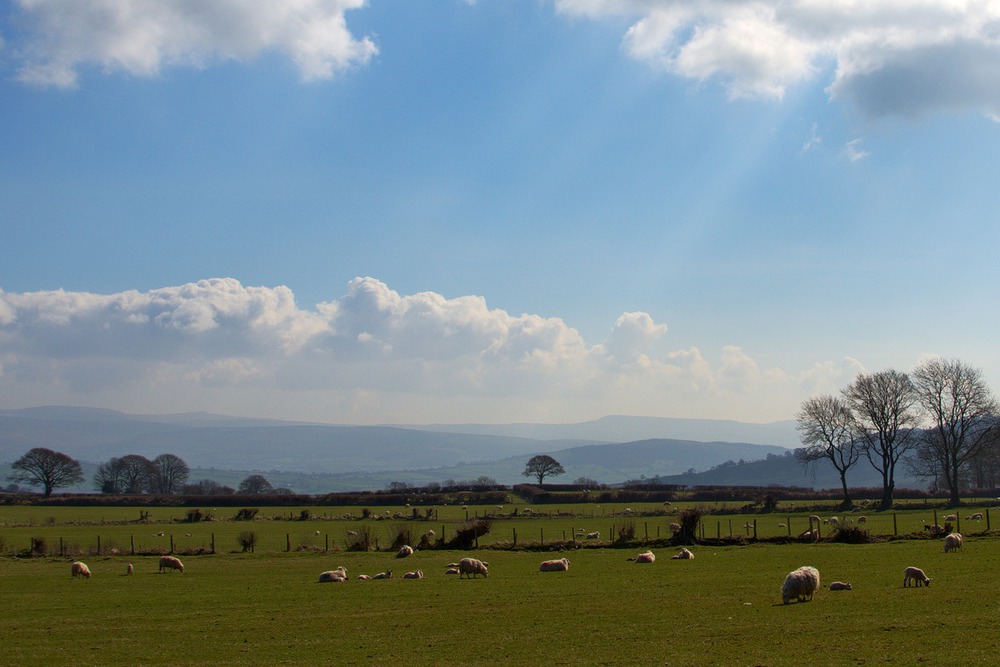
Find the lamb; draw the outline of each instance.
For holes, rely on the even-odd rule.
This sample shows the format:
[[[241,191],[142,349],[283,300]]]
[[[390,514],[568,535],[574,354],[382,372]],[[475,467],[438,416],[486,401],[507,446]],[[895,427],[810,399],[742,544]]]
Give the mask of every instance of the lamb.
[[[598,532],[591,532],[586,535],[586,539],[591,540],[596,540],[600,538],[600,533]]]
[[[944,517],[944,521],[948,522],[949,521],[957,521],[958,517],[955,514],[951,514]]]
[[[839,518],[835,516],[829,519],[829,523],[832,525],[837,525],[839,522]]]
[[[639,554],[633,558],[626,559],[638,563],[651,563],[655,562],[655,555],[652,551],[648,551]]]
[[[904,571],[904,587],[908,587],[911,581],[915,582],[914,586],[919,587],[926,584],[929,588],[930,582],[930,578],[926,576],[922,569],[913,566],[909,566]]]
[[[126,575],[132,575],[134,572],[134,568],[132,563],[127,563]]]
[[[811,540],[815,541],[819,539],[819,529],[818,528],[814,529],[805,531],[798,536],[799,539],[807,540]]]
[[[671,523],[669,527],[672,532],[676,533],[680,531],[682,526],[678,523],[674,522],[675,523]]]
[[[847,583],[837,581],[839,582],[832,582],[829,586],[829,591],[852,590],[852,586],[848,581]]]
[[[445,574],[448,575],[461,574],[459,568],[455,567],[451,567],[451,568],[446,569]]]
[[[962,535],[956,532],[953,532],[945,537],[944,544],[944,552],[947,553],[950,551],[961,548],[963,545],[963,540]]]
[[[389,569],[384,572],[379,573],[372,576],[371,579],[375,580],[386,579],[391,579],[392,575],[392,571],[393,570]]]
[[[480,574],[488,578],[488,564],[474,558],[465,557],[461,559],[458,564],[458,568],[461,579],[467,575],[473,578]]]
[[[405,558],[413,554],[413,548],[408,545],[403,545],[397,553],[395,558]]]
[[[178,558],[171,556],[162,556],[159,560],[159,571],[162,572],[166,569],[178,570],[182,573],[184,573],[184,566]]]
[[[372,578],[368,575],[362,574],[357,576],[358,581],[359,580],[369,580]]]
[[[694,559],[694,554],[686,548],[682,548],[679,553],[671,557],[671,559]]]
[[[548,560],[541,563],[539,570],[542,572],[547,572],[568,571],[570,561],[566,558],[555,560]]]
[[[867,519],[866,516],[862,516],[864,515],[857,517],[857,521],[860,525],[862,523],[866,523]]]
[[[423,579],[424,575],[422,570],[418,570],[407,572],[403,574],[403,579]]]
[[[803,566],[789,573],[786,577],[781,589],[783,603],[786,604],[794,598],[800,602],[813,599],[813,595],[817,592],[820,586],[820,574],[816,568],[809,566]]]
[[[982,513],[975,513],[971,515],[970,519],[973,520],[981,521],[984,517]]]
[[[88,579],[93,575],[86,564],[80,561],[75,561],[71,563],[71,576],[74,577],[81,576]]]

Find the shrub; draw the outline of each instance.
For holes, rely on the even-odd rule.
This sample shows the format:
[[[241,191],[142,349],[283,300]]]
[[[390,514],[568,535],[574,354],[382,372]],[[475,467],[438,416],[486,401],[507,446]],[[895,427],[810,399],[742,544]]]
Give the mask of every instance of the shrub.
[[[675,536],[675,542],[682,544],[692,544],[696,543],[698,526],[701,520],[702,514],[702,510],[698,508],[689,508],[682,511],[678,516],[681,527],[680,531]]]
[[[370,533],[368,529],[365,529],[355,534],[347,534],[346,539],[346,547],[347,551],[364,551],[366,552],[370,550]]]
[[[259,508],[241,508],[237,513],[234,518],[234,520],[239,521],[250,521],[254,519],[259,512]]]
[[[256,535],[254,531],[242,531],[237,536],[237,542],[241,545],[243,552],[254,552],[256,541]]]
[[[36,556],[44,556],[47,552],[47,545],[44,537],[31,537],[31,555]]]
[[[870,543],[872,540],[868,529],[860,525],[852,525],[840,524],[831,536],[831,541],[852,544],[863,544]]]
[[[311,517],[311,513],[309,509],[304,509],[300,511],[299,521],[308,521]]]
[[[618,530],[618,536],[616,542],[629,542],[635,539],[635,525],[634,520],[629,519],[624,521],[622,525]]]
[[[390,546],[392,550],[397,550],[405,545],[413,545],[413,536],[411,528],[405,524],[394,524],[391,529],[390,535],[394,535],[393,540]]]
[[[189,510],[186,514],[186,521],[190,523],[195,523],[201,521],[203,516],[200,509],[195,509],[193,510]]]
[[[464,523],[462,527],[456,530],[455,537],[450,540],[446,546],[450,549],[459,549],[466,550],[474,547],[478,537],[489,533],[493,523],[488,519],[474,519]]]

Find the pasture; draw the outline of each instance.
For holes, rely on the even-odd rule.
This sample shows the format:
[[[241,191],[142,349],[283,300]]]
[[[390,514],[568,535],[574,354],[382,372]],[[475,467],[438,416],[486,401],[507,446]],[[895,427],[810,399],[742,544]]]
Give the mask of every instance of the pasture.
[[[489,579],[463,580],[444,573],[445,565],[470,553],[455,551],[419,551],[406,560],[386,552],[284,551],[285,535],[294,528],[304,537],[340,531],[359,522],[273,520],[192,524],[191,530],[221,533],[235,526],[257,530],[269,546],[252,554],[236,553],[236,543],[220,545],[215,555],[182,555],[187,571],[158,573],[156,556],[91,554],[82,556],[94,574],[90,580],[70,578],[70,557],[0,558],[0,644],[5,664],[150,665],[386,665],[406,662],[441,665],[550,664],[768,665],[947,664],[994,664],[998,645],[1000,540],[968,534],[962,551],[944,555],[941,540],[905,540],[872,544],[760,544],[726,547],[694,546],[695,561],[671,561],[674,548],[654,548],[658,561],[644,566],[626,560],[646,547],[617,549],[607,546],[561,552],[482,550],[471,553],[490,563]],[[42,521],[0,522],[0,534],[8,546],[41,531],[50,542],[58,534],[77,529],[82,544],[97,531],[185,531],[187,524],[112,525],[72,524],[65,521],[78,508],[44,508]],[[824,583],[850,580],[855,590],[838,592],[821,589],[812,602],[782,605],[779,592],[785,573],[805,563],[819,568]],[[933,580],[929,588],[902,588],[902,571],[907,564],[922,567]],[[562,533],[561,522],[581,523],[581,517],[517,519],[526,525]],[[540,560],[566,555],[573,562],[568,573],[539,573]],[[344,583],[317,584],[318,573],[344,564],[352,580]],[[392,568],[395,577],[386,581],[357,581],[355,576]],[[403,571],[422,569],[426,579],[402,580]],[[128,562],[135,564],[135,575],[124,575]]]

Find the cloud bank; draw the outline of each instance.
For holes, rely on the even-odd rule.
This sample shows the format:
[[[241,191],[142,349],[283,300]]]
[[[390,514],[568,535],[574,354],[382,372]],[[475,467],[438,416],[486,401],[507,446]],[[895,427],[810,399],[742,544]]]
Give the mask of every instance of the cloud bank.
[[[777,369],[764,369],[738,346],[727,346],[713,364],[696,348],[661,351],[668,328],[641,311],[619,316],[605,341],[591,344],[560,318],[490,309],[482,296],[445,297],[432,291],[403,296],[376,278],[354,278],[341,297],[302,310],[287,287],[248,287],[229,277],[142,292],[130,291],[107,295],[61,291],[14,293],[0,291],[0,403],[8,407],[54,404],[86,405],[155,413],[195,410],[341,423],[501,421],[576,421],[614,413],[738,418],[758,422],[791,417],[806,392],[832,389],[854,374],[850,363],[820,365],[794,376]]]
[[[33,84],[69,87],[76,85],[79,68],[94,65],[108,72],[122,72],[135,76],[152,76],[169,66],[204,67],[218,60],[246,61],[273,50],[293,60],[303,81],[327,79],[347,67],[367,62],[378,50],[371,38],[355,39],[346,26],[345,12],[365,6],[365,0],[298,0],[294,2],[247,2],[243,0],[159,0],[152,2],[129,0],[16,0],[12,24],[19,30],[19,80]]]
[[[832,99],[849,101],[871,117],[890,115],[914,116],[928,112],[975,109],[995,117],[1000,109],[1000,5],[992,0],[949,1],[943,0],[680,0],[555,0],[556,8],[565,15],[586,17],[596,20],[612,16],[637,17],[623,38],[625,52],[675,75],[701,81],[712,78],[724,80],[732,97],[782,97],[788,88],[831,68],[834,73],[827,90]]]

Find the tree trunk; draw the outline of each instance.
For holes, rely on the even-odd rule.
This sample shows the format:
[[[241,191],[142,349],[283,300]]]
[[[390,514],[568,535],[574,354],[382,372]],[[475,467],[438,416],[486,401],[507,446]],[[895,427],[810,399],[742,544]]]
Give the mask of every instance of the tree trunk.
[[[843,500],[839,509],[846,510],[851,508],[853,504],[850,495],[846,478],[846,471],[840,471],[840,475],[843,491]]]

